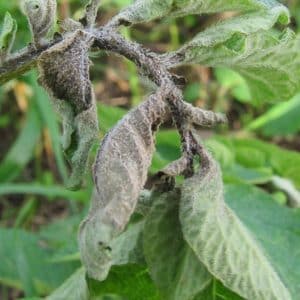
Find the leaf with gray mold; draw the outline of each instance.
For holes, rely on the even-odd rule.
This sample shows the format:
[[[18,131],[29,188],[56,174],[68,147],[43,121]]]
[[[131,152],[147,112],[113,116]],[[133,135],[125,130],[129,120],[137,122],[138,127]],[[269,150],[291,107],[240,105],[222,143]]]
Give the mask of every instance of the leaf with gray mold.
[[[256,240],[251,233],[238,217],[227,205],[224,201],[222,175],[218,164],[204,148],[202,148],[201,159],[201,168],[194,176],[186,180],[182,187],[182,193],[180,209],[180,218],[184,237],[197,256],[210,272],[226,286],[247,299],[259,299],[263,300],[272,299],[291,299],[291,295],[282,279],[279,275],[261,246]]]
[[[86,170],[90,148],[98,135],[98,124],[95,101],[94,91],[89,76],[89,63],[88,52],[93,42],[93,38],[82,30],[78,30],[68,36],[63,40],[42,53],[38,59],[39,81],[41,85],[45,88],[50,95],[55,108],[62,117],[63,125],[63,132],[62,145],[70,162],[72,173],[68,183],[68,188],[75,189],[79,187]]]
[[[56,14],[57,4],[56,0],[24,0],[22,4],[24,12],[28,19],[30,27],[33,37],[35,45],[39,45],[41,41],[47,34],[55,22]]]
[[[14,42],[17,29],[17,24],[15,20],[11,16],[8,12],[6,12],[3,24],[1,31],[0,40],[0,62],[7,57],[11,50]]]
[[[163,101],[160,89],[139,106],[127,114],[105,137],[98,152],[94,168],[94,179],[96,187],[91,203],[89,214],[80,227],[79,242],[82,261],[87,270],[89,276],[98,280],[104,280],[107,276],[112,263],[111,249],[113,240],[123,231],[136,207],[139,195],[146,181],[149,168],[155,148],[154,134],[160,124],[171,119],[172,115],[166,101]],[[205,126],[223,123],[226,119],[223,115],[201,110],[183,102],[183,106],[191,123]]]

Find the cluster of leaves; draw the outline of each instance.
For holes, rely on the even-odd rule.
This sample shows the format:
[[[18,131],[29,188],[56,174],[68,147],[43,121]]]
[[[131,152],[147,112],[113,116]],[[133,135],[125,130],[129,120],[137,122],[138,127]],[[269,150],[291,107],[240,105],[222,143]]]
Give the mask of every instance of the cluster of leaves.
[[[47,295],[74,272],[72,276],[48,298],[57,299],[243,299],[297,299],[299,292],[298,280],[300,273],[298,248],[300,241],[298,230],[300,221],[299,210],[289,208],[287,204],[299,205],[299,198],[293,196],[300,187],[299,153],[288,151],[256,139],[216,136],[204,142],[222,167],[223,179],[214,160],[209,157],[209,168],[200,167],[192,178],[178,184],[175,190],[165,193],[154,190],[146,193],[146,214],[134,214],[126,230],[113,241],[112,248],[113,265],[106,281],[100,282],[85,277],[85,271],[80,266],[76,235],[81,216],[72,217],[45,227],[37,235],[20,229],[1,229],[0,257],[6,258],[0,268],[0,281],[6,285],[25,290],[27,296]],[[163,56],[170,68],[186,63],[199,63],[218,68],[215,72],[220,83],[241,101],[253,102],[256,106],[265,101],[278,101],[291,98],[299,89],[299,39],[290,29],[275,30],[277,24],[287,24],[289,17],[288,9],[274,1],[176,1],[146,1],[138,0],[115,17],[116,21],[133,24],[167,16],[180,16],[198,13],[207,13],[236,10],[239,14],[203,31],[190,42],[175,52]],[[0,194],[22,193],[43,195],[50,198],[56,196],[86,202],[88,196],[86,192],[71,193],[60,186],[47,185],[43,183],[19,184],[8,183],[18,177],[30,159],[44,127],[50,130],[56,159],[62,177],[66,179],[66,171],[60,150],[57,120],[49,112],[50,104],[44,101],[46,94],[35,84],[35,77],[31,74],[30,83],[38,93],[31,101],[26,124],[15,144],[5,157],[0,168]],[[259,130],[266,136],[273,136],[296,133],[300,127],[292,118],[298,119],[299,95],[287,102],[276,105],[264,115],[248,124],[248,130]],[[154,174],[180,156],[180,142],[177,132],[172,130],[161,130],[156,137],[157,146],[149,173]],[[99,111],[101,130],[105,132],[127,113],[123,110],[100,106]],[[275,185],[274,178],[280,176],[290,183],[288,190],[284,184]],[[19,219],[23,218],[32,202],[28,201],[20,213]],[[220,67],[230,68],[244,77]],[[225,185],[225,196],[223,200],[223,181]],[[18,268],[13,267],[17,261]]]

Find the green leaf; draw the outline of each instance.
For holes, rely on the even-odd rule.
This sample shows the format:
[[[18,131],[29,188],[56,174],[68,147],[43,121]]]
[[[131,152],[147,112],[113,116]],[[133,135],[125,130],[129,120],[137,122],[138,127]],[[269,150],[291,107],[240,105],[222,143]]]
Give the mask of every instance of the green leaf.
[[[37,75],[33,72],[30,77],[30,84],[34,90],[34,98],[42,120],[45,126],[49,132],[51,142],[54,154],[57,164],[60,175],[65,183],[67,179],[67,171],[64,157],[62,152],[60,132],[59,128],[59,124],[56,115],[52,106],[48,95],[37,83]]]
[[[276,299],[280,300],[285,299],[292,299],[290,292],[263,250],[252,234],[233,211],[228,207],[224,201],[222,176],[218,164],[206,153],[206,159],[204,165],[194,176],[186,180],[182,188],[182,193],[180,211],[180,218],[184,237],[194,251],[197,256],[212,274],[222,282],[227,287],[247,299]]]
[[[36,105],[33,101],[30,105],[29,110],[27,114],[25,123],[18,137],[13,145],[4,158],[0,165],[0,182],[6,182],[11,181],[17,177],[32,157],[37,143],[40,137],[42,129],[42,125],[37,109]]]
[[[222,88],[225,88],[231,91],[232,95],[238,100],[241,102],[243,102],[247,103],[251,101],[251,95],[247,84],[244,78],[236,72],[226,68],[217,68],[213,71],[215,76],[218,81],[222,86]]]
[[[220,282],[214,278],[213,279],[210,285],[204,290],[196,296],[193,300],[242,300],[245,298],[242,298],[227,288]]]
[[[269,182],[272,178],[272,174],[273,176],[272,170],[269,168],[246,168],[238,164],[235,164],[229,169],[225,171],[225,178],[227,177],[227,180],[225,179],[225,181],[231,181],[230,180],[229,178],[233,178],[231,180],[241,182],[253,184],[263,184]]]
[[[144,261],[143,246],[143,238],[144,220],[128,225],[130,226],[120,235],[112,242],[112,251],[113,263],[114,265],[137,264],[144,264],[145,260]]]
[[[158,193],[154,193],[153,198],[153,205],[150,212],[147,216],[144,233],[144,247],[146,261],[153,279],[156,284],[160,289],[164,299],[177,300],[187,300],[191,299],[207,286],[210,282],[212,277],[195,255],[189,245],[184,241],[178,216],[179,208],[180,193],[177,189],[171,192],[162,194]]]
[[[200,33],[190,42],[174,53],[166,56],[166,60],[173,66],[183,64],[198,63],[209,66],[216,67],[227,67],[237,72],[243,76],[248,84],[251,95],[253,101],[257,103],[265,101],[286,100],[295,94],[299,88],[300,64],[300,55],[299,51],[300,37],[296,36],[291,30],[287,30],[280,34],[278,32],[269,30],[275,25],[283,10],[279,7],[275,7],[265,12],[251,13],[235,17],[217,24]]]
[[[134,265],[126,265],[122,266],[114,266],[111,270],[108,277],[104,282],[99,282],[88,278],[88,285],[90,292],[90,296],[92,300],[98,300],[100,296],[109,295],[118,295],[125,299],[136,300],[159,300],[160,298],[156,289],[152,281],[151,280],[146,268],[144,266]]]
[[[271,136],[276,136],[280,135],[284,136],[290,134],[295,134],[299,131],[300,127],[300,94],[298,94],[287,102],[281,103],[274,106],[268,111],[250,123],[246,128],[250,130],[260,131],[264,135],[268,137]]]
[[[235,161],[235,156],[233,151],[225,145],[217,140],[215,139],[211,139],[204,142],[206,146],[211,152],[218,162],[221,164],[222,168],[227,169],[232,167]]]
[[[273,173],[286,178],[290,179],[294,183],[296,187],[300,188],[300,156],[299,152],[283,149],[273,144],[261,141],[257,139],[249,138],[230,138],[218,136],[218,137],[213,138],[222,143],[231,150],[238,159],[237,163],[247,168],[251,163],[251,159],[253,165],[255,169],[264,168],[271,168]],[[242,156],[241,152],[246,151]],[[259,152],[261,153],[259,156]]]
[[[47,296],[46,300],[60,300],[64,299],[81,300],[90,300],[90,297],[88,288],[85,277],[85,270],[82,268],[80,268],[69,278],[56,290],[48,297]]]
[[[69,199],[84,201],[87,197],[84,191],[73,192],[69,190],[62,186],[46,186],[39,184],[32,183],[28,184],[14,184],[6,183],[0,185],[0,195],[19,194],[32,194],[45,196],[49,198],[58,197]]]
[[[287,10],[275,0],[236,0],[232,1],[220,0],[219,1],[213,0],[202,1],[188,0],[167,0],[163,1],[157,0],[137,0],[125,9],[116,17],[116,19],[134,24],[142,22],[147,22],[151,20],[168,16],[176,17],[195,14],[213,13],[227,11],[236,11],[265,10],[275,7],[280,7],[282,11],[281,20],[284,23],[288,23],[289,15]]]
[[[226,187],[225,199],[231,208],[252,233],[263,248],[271,264],[275,267],[278,274],[282,279],[292,295],[292,299],[296,300],[299,298],[300,288],[299,282],[300,272],[300,254],[299,250],[300,246],[300,210],[292,209],[283,206],[276,203],[272,196],[261,190],[252,186],[251,185],[230,185]],[[288,298],[279,298],[283,300]]]
[[[152,160],[152,164],[150,170],[151,173],[155,173],[159,171],[168,164],[172,161],[178,159],[180,156],[180,138],[178,132],[175,130],[162,130],[157,133],[156,138],[156,151],[154,155]]]
[[[300,187],[300,179],[299,175],[300,169],[300,156],[299,152],[286,150],[272,144],[253,139],[233,139],[233,146],[238,152],[239,147],[244,146],[254,149],[262,151],[267,158],[266,165],[272,167],[274,173],[287,178],[291,179],[297,187]]]
[[[9,53],[12,47],[14,42],[17,29],[17,24],[16,20],[14,20],[8,12],[5,15],[4,22],[1,30],[0,41],[0,58],[1,60],[1,55]]]
[[[118,121],[122,119],[122,117],[126,114],[126,110],[117,107],[113,107],[102,104],[98,106],[98,114],[100,122],[100,126],[101,130],[105,133],[115,125]]]
[[[241,164],[242,165],[247,168],[261,168],[261,167],[266,165],[267,159],[267,158],[266,154],[259,149],[254,148],[254,147],[241,146],[236,149],[236,155],[235,155],[237,163]],[[251,155],[248,154],[252,153],[251,154]]]
[[[72,273],[78,264],[52,264],[48,262],[48,259],[51,255],[53,250],[42,244],[38,236],[23,230],[4,229],[0,229],[0,257],[3,258],[0,267],[0,283],[19,289],[25,290],[28,296],[43,295],[49,292],[55,288],[67,277]]]

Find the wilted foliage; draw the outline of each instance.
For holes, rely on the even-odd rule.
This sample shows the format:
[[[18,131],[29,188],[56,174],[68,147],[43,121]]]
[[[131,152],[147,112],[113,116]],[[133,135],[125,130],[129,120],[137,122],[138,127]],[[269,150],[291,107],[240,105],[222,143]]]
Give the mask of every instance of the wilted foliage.
[[[94,188],[88,215],[81,223],[78,236],[80,255],[84,270],[79,270],[48,299],[90,299],[112,293],[109,289],[112,275],[122,273],[131,278],[141,281],[143,287],[150,283],[148,274],[136,275],[146,266],[163,299],[181,300],[218,299],[210,295],[221,293],[222,299],[239,299],[243,297],[250,300],[285,299],[297,299],[300,286],[287,279],[289,266],[277,264],[270,252],[276,246],[267,245],[255,235],[255,230],[225,200],[221,167],[199,138],[199,127],[210,127],[228,122],[225,115],[195,107],[184,100],[183,86],[186,80],[174,73],[176,67],[196,63],[213,67],[227,67],[241,74],[250,96],[258,103],[291,98],[300,88],[300,45],[298,35],[286,27],[290,20],[288,8],[273,0],[198,1],[194,0],[179,1],[137,0],[124,9],[103,26],[95,25],[100,0],[90,0],[80,20],[66,19],[58,22],[60,31],[54,34],[51,30],[55,26],[57,4],[55,0],[24,0],[22,7],[27,17],[33,40],[24,50],[11,53],[17,29],[17,22],[7,12],[0,38],[0,82],[3,83],[36,67],[39,75],[38,83],[49,95],[54,108],[62,119],[62,148],[72,170],[65,185],[72,190],[81,188],[89,166],[89,157],[92,147],[99,137],[98,119],[95,94],[90,78],[90,53],[94,51],[107,51],[123,57],[134,63],[142,76],[146,77],[154,83],[157,89],[140,104],[125,115],[106,135],[100,144],[93,167]],[[226,11],[234,12],[230,17],[207,28],[177,50],[158,54],[131,40],[124,38],[120,32],[120,27],[166,18],[198,14],[218,13]],[[239,182],[239,176],[254,177],[257,183],[273,183],[293,198],[293,206],[297,208],[297,195],[292,184],[287,189],[285,182],[260,170],[271,166],[283,174],[286,170],[283,163],[276,161],[261,143],[252,149],[254,159],[233,153],[238,147],[233,140],[226,144],[221,138],[210,143],[212,153],[219,147],[224,175],[230,178],[229,182]],[[165,122],[175,127],[180,136],[181,157],[170,161],[153,176],[148,176],[156,151],[156,135]],[[161,299],[151,282],[146,296],[136,292],[123,295],[129,299]],[[246,168],[239,163],[245,161],[254,168],[244,175]],[[300,186],[299,181],[294,177],[295,184]],[[299,254],[292,254],[299,259]]]

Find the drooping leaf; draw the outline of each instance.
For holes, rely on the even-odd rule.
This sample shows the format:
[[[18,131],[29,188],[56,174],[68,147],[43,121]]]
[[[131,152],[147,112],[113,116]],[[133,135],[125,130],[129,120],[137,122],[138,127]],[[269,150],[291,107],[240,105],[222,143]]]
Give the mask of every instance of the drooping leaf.
[[[271,264],[276,267],[277,272],[282,279],[289,290],[293,300],[297,300],[299,296],[300,290],[299,278],[300,274],[300,264],[299,266],[300,256],[299,250],[300,244],[300,236],[299,232],[300,224],[300,210],[288,208],[276,203],[272,196],[262,190],[249,185],[234,184],[226,186],[225,199],[229,206],[252,233],[263,248]]]
[[[79,233],[79,242],[82,261],[90,277],[99,280],[105,280],[112,262],[111,251],[111,242],[125,229],[136,206],[140,194],[146,182],[148,173],[155,147],[155,139],[154,135],[160,124],[171,120],[171,110],[165,101],[161,101],[160,96],[161,91],[159,90],[154,94],[150,95],[147,100],[127,114],[105,137],[99,149],[94,167],[94,181],[96,186],[91,203],[91,208],[87,217],[82,223]],[[221,114],[216,114],[210,111],[204,111],[187,103],[183,102],[183,109],[186,114],[195,125],[202,126],[210,126],[224,122],[226,118]]]
[[[223,185],[221,173],[218,165],[206,151],[203,157],[201,169],[192,177],[183,183],[180,211],[180,218],[184,237],[201,261],[215,277],[219,279],[225,286],[247,299],[292,299],[290,292],[287,287],[283,278],[279,276],[276,269],[252,234],[233,211],[224,203]]]
[[[298,50],[300,42],[300,38],[291,31],[287,30],[280,34],[270,30],[274,25],[282,12],[276,7],[267,12],[259,12],[238,16],[222,22],[200,33],[190,42],[167,58],[172,66],[183,64],[198,63],[209,66],[216,67],[227,67],[241,74],[245,79],[249,87],[252,99],[257,103],[265,101],[286,100],[295,94],[299,87],[299,73],[300,55]]]
[[[282,11],[281,21],[285,23],[288,22],[288,11],[275,0],[236,0],[232,1],[220,0],[219,1],[211,0],[206,1],[188,0],[181,1],[179,0],[168,0],[164,1],[154,0],[136,0],[119,14],[116,18],[119,20],[135,24],[137,23],[150,21],[154,19],[161,18],[167,16],[173,16],[175,17],[194,14],[200,14],[221,12],[229,10],[230,11],[237,11],[264,10],[264,11],[274,7],[280,7]]]
[[[177,189],[171,192],[162,194],[158,193],[154,193],[154,198],[152,208],[146,219],[144,235],[144,247],[146,261],[152,277],[154,281],[161,291],[163,299],[178,300],[187,300],[191,299],[207,286],[210,282],[212,278],[210,274],[198,259],[188,244],[184,241],[179,220],[179,207],[180,193]]]

